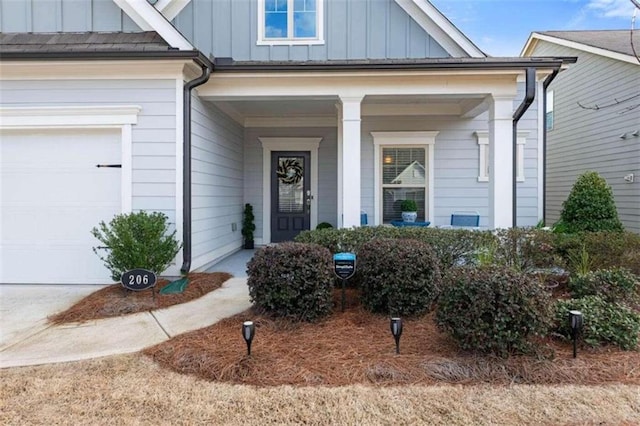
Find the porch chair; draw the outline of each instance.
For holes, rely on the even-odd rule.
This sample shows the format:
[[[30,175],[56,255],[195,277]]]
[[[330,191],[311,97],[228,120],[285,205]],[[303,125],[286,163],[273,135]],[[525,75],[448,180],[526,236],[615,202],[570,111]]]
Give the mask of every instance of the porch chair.
[[[479,227],[479,222],[480,216],[477,211],[454,211],[451,216],[450,226],[455,227]]]

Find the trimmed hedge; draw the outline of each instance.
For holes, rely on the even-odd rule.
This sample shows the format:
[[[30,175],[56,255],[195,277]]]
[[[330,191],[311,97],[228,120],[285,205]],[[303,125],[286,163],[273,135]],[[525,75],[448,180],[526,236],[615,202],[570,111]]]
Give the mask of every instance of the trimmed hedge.
[[[611,269],[606,269],[588,273],[584,275],[575,275],[570,278],[569,287],[573,298],[581,298],[587,296],[599,296],[607,302],[627,304],[634,304],[640,302],[640,279],[628,270],[621,268],[615,268]]]
[[[428,244],[416,240],[404,239],[375,239],[362,246],[358,260],[358,267],[361,273],[362,301],[366,308],[374,312],[386,313],[392,316],[418,315],[429,311],[438,294],[440,283],[440,272],[437,259],[434,252]]]
[[[308,321],[314,321],[329,314],[332,307],[332,291],[333,287],[332,262],[332,256],[328,250],[318,245],[287,242],[258,249],[247,265],[249,293],[252,301],[256,307],[278,317],[287,317],[295,320]]]
[[[518,274],[508,267],[493,267],[481,268],[452,268],[444,279],[443,290],[439,299],[436,317],[437,325],[454,338],[462,349],[505,356],[515,352],[527,352],[530,348],[529,337],[546,334],[549,326],[551,315],[549,295],[534,278],[526,274]]]
[[[555,306],[554,331],[567,339],[571,337],[568,315],[570,310],[580,310],[583,316],[582,340],[589,346],[595,347],[605,344],[614,344],[625,350],[635,350],[638,345],[638,335],[640,331],[640,315],[620,304],[608,302],[598,296],[588,296],[580,299],[558,300]]]

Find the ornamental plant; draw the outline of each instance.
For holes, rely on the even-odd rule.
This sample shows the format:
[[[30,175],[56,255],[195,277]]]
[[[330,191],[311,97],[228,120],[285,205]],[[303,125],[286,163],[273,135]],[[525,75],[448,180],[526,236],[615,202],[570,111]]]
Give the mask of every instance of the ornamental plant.
[[[579,298],[587,296],[599,296],[608,302],[632,305],[636,304],[640,302],[640,278],[627,269],[621,268],[613,268],[611,269],[604,269],[584,274],[576,274],[570,278],[569,287],[573,298]]]
[[[161,273],[167,268],[183,245],[175,240],[176,231],[169,233],[167,216],[159,212],[148,213],[144,211],[139,212],[117,215],[107,224],[102,220],[98,226],[93,228],[91,233],[103,246],[93,247],[93,251],[99,256],[111,273],[111,278],[118,282],[125,271],[137,268],[147,269],[157,274]]]
[[[584,231],[613,231],[620,232],[624,230],[617,212],[612,189],[603,178],[596,172],[590,171],[579,176],[563,206],[559,221],[555,227],[565,232],[572,233]]]
[[[418,210],[417,204],[415,200],[410,199],[406,199],[401,202],[401,211],[404,212],[417,212]]]

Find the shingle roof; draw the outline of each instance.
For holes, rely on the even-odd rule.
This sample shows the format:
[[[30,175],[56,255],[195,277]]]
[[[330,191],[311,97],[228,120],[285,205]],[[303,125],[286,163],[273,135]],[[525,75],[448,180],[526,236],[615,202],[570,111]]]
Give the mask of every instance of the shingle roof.
[[[0,53],[34,53],[57,52],[136,52],[167,51],[173,49],[155,31],[134,33],[99,33],[95,32],[73,33],[0,33]]]
[[[628,55],[634,56],[631,41],[631,30],[596,30],[594,31],[549,31],[537,32],[540,34],[575,42],[590,46]],[[640,53],[640,30],[633,31],[633,41],[637,52]]]

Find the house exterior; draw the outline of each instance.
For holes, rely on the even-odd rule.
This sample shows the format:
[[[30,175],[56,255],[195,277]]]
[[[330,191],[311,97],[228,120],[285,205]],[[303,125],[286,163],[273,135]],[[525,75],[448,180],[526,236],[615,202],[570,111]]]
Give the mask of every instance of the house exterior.
[[[256,217],[255,242],[259,245],[286,240],[325,221],[337,227],[360,226],[362,210],[372,226],[400,218],[397,200],[413,197],[419,204],[419,219],[446,225],[453,210],[478,210],[485,228],[534,225],[542,218],[542,94],[544,82],[554,77],[570,59],[551,57],[527,58],[492,58],[485,55],[427,0],[224,0],[214,1],[166,0],[93,0],[77,3],[55,0],[0,0],[0,113],[2,137],[2,282],[104,283],[109,275],[90,248],[96,245],[88,230],[117,213],[141,210],[165,212],[185,247],[165,275],[203,269],[242,247],[240,228],[244,203],[253,204]],[[401,175],[410,165],[411,180]]]
[[[547,223],[552,224],[559,219],[562,206],[578,176],[586,171],[593,170],[603,176],[612,187],[618,212],[625,229],[638,233],[640,229],[640,60],[634,52],[629,30],[609,30],[605,31],[553,31],[532,33],[523,50],[522,56],[578,56],[578,62],[556,78],[548,88],[547,123],[547,161],[545,217]],[[640,53],[640,34],[636,31],[633,39],[636,51]]]

